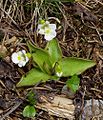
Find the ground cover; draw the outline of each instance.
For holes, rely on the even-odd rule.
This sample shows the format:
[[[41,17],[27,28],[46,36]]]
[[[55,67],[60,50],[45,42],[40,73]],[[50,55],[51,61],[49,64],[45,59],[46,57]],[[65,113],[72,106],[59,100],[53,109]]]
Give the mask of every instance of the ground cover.
[[[28,119],[35,120],[33,119],[40,120],[63,120],[70,119],[70,120],[74,119],[91,120],[97,119],[103,120],[103,59],[103,2],[99,0],[87,0],[81,1],[77,0],[73,2],[53,2],[47,1],[47,2],[40,0],[41,1],[32,0],[26,1],[20,0],[16,1],[10,0],[1,0],[0,3],[0,57],[1,55],[0,62],[0,119],[3,120],[30,120]],[[59,81],[55,81],[51,80],[44,83],[40,82],[33,86],[22,87],[18,88],[16,85],[20,80],[21,76],[27,73],[33,66],[32,59],[22,68],[12,62],[11,57],[12,53],[19,50],[24,49],[28,52],[29,50],[27,44],[28,41],[35,44],[41,48],[45,48],[47,42],[42,35],[38,35],[36,31],[39,22],[39,18],[48,19],[51,23],[55,23],[57,27],[57,38],[61,48],[64,56],[69,57],[77,57],[92,60],[96,62],[95,66],[87,70],[80,75],[79,74],[80,81],[80,85],[78,89],[75,94],[73,93],[65,87],[66,78],[61,77]],[[29,100],[27,98],[27,94],[31,92],[35,94],[35,99],[37,104],[35,105],[36,111],[36,116],[32,118],[23,117],[22,113],[25,106],[29,104]],[[72,114],[67,113],[65,116],[61,114],[66,110],[69,111],[65,105],[61,100],[68,101],[64,103],[71,103],[68,107],[72,107]],[[57,107],[59,109],[53,113],[50,110],[54,111],[54,106],[56,106],[60,103],[62,105]],[[64,107],[61,112],[59,108],[61,108]],[[59,103],[57,102],[59,98]],[[58,116],[56,113],[58,111]],[[53,107],[51,103],[53,103]]]

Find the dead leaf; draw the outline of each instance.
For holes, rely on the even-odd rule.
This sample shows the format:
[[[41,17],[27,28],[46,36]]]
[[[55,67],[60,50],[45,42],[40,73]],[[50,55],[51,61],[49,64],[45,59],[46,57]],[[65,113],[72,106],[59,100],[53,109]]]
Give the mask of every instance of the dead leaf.
[[[13,44],[17,42],[18,41],[17,37],[13,36],[12,38],[8,39],[5,41],[5,45]]]
[[[0,45],[0,55],[1,57],[5,57],[7,54],[7,49],[4,45]]]

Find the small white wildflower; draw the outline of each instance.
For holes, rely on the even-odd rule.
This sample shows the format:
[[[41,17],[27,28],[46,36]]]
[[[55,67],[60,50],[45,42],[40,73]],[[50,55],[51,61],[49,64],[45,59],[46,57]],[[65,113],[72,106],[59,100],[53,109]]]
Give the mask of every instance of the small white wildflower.
[[[58,63],[55,67],[55,72],[58,77],[61,77],[63,73],[61,68],[59,64]]]
[[[49,22],[47,21],[43,22],[45,21],[41,22],[38,26],[38,33],[44,35],[45,33],[45,27],[48,27],[49,26]]]
[[[52,40],[55,36],[56,38],[56,25],[54,24],[50,24],[49,21],[44,22],[43,20],[43,23],[39,24],[38,27],[38,33],[44,35],[44,38],[48,41]]]
[[[59,72],[61,73],[57,72],[56,74],[59,78],[60,77],[62,76],[63,72]]]
[[[13,63],[18,64],[19,67],[22,67],[26,65],[26,64],[29,60],[29,59],[27,55],[25,50],[22,50],[18,52],[15,52],[11,55],[11,59]]]
[[[49,41],[56,37],[56,25],[54,24],[49,24],[49,26],[47,27],[45,27],[45,31],[44,38],[48,41]]]

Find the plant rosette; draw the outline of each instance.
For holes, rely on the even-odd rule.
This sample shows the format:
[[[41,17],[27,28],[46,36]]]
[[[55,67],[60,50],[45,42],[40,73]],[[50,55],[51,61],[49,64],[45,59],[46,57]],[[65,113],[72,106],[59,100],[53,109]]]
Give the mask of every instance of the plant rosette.
[[[49,80],[58,80],[62,77],[67,77],[81,74],[82,73],[89,68],[94,67],[96,63],[94,61],[90,60],[82,59],[83,58],[69,57],[63,57],[62,52],[57,39],[52,39],[54,40],[49,41],[44,49],[38,47],[30,43],[28,43],[28,47],[30,51],[33,62],[33,63],[37,66],[33,68],[25,75],[23,75],[21,79],[17,85],[17,87],[26,86],[32,86],[38,83],[39,82],[45,82]],[[76,82],[72,82],[74,83],[71,83],[74,88],[75,85],[77,89],[77,85],[73,84]],[[68,86],[70,89],[70,82]],[[76,81],[77,80],[78,82],[78,79],[74,80]],[[75,91],[77,90],[72,89]]]
[[[29,42],[27,44],[32,58],[33,62],[35,65],[26,75],[23,75],[21,79],[17,85],[17,87],[28,86],[32,86],[38,83],[39,82],[45,82],[49,80],[58,80],[62,77],[70,77],[71,75],[71,80],[70,80],[67,82],[66,83],[68,88],[69,88],[74,92],[79,89],[79,84],[80,80],[79,80],[78,76],[86,70],[96,65],[96,64],[94,61],[80,58],[72,57],[67,57],[63,56],[61,48],[57,39],[53,37],[56,37],[56,25],[54,24],[50,24],[49,21],[47,21],[41,20],[38,26],[38,33],[45,36],[43,37],[48,41],[45,48],[43,49],[36,46]],[[28,62],[28,58],[25,51],[25,53],[21,52],[15,53],[12,57],[13,59],[13,56],[17,58],[13,60],[18,66],[23,66]],[[20,56],[21,58],[21,59],[19,58]]]

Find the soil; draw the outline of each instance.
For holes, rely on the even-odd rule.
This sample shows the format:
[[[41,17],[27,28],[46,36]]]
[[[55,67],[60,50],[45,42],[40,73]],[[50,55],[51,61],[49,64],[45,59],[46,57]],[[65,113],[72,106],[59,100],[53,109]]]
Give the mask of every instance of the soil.
[[[38,17],[37,13],[33,16],[35,10],[28,7],[28,11],[24,6],[28,4],[32,5],[32,0],[26,1],[19,0],[20,4],[16,5],[16,1],[7,0],[5,1],[1,0],[0,3],[0,53],[3,57],[0,60],[0,120],[41,120],[66,120],[66,118],[55,116],[50,115],[48,112],[37,108],[37,113],[35,118],[27,118],[23,117],[22,113],[23,109],[28,103],[26,97],[29,91],[33,91],[36,95],[37,102],[41,102],[40,96],[43,95],[47,97],[52,96],[65,94],[67,98],[72,100],[75,107],[75,120],[103,120],[103,61],[103,1],[98,0],[94,0],[90,1],[90,0],[80,2],[68,3],[63,3],[54,9],[57,13],[53,13],[51,7],[46,9],[45,11],[49,17],[54,15],[54,17],[51,21],[55,21],[55,18],[59,17],[60,25],[58,24],[57,36],[58,40],[63,52],[63,56],[70,56],[83,58],[93,60],[97,63],[95,67],[89,69],[79,76],[81,81],[80,82],[80,87],[78,91],[74,94],[68,95],[69,91],[63,92],[63,88],[65,84],[66,79],[62,78],[58,81],[48,81],[45,83],[40,83],[35,86],[18,88],[17,89],[16,85],[19,81],[22,75],[29,71],[32,67],[31,62],[23,68],[19,68],[13,64],[10,58],[11,54],[16,50],[22,49],[28,50],[25,42],[29,40],[33,43],[43,48],[47,42],[41,37],[43,36],[38,37],[35,32],[35,24],[37,21]],[[95,108],[96,109],[98,108],[97,112],[93,114],[93,110],[90,114],[86,112],[90,110]],[[102,101],[101,104],[102,107],[99,106],[100,101]],[[87,108],[87,106],[92,106],[92,108]],[[92,101],[89,104],[88,101]],[[42,14],[43,17],[43,13]],[[95,107],[96,104],[96,108]]]

